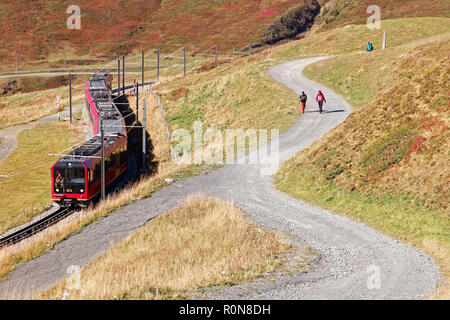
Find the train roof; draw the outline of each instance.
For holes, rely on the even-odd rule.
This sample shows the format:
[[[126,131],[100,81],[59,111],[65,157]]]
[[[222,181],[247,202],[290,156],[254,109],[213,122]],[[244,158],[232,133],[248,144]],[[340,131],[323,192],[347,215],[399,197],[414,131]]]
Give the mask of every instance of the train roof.
[[[105,81],[112,76],[108,73],[95,73],[88,81],[89,91],[94,104],[98,114],[103,120],[103,124],[105,133],[112,133],[119,132],[126,135],[126,131],[123,127],[122,119],[123,120],[122,115],[114,103],[105,82]]]
[[[123,126],[123,119],[122,115],[114,103],[111,96],[109,88],[107,86],[106,82],[112,78],[111,74],[107,73],[96,73],[91,77],[90,77],[86,84],[93,102],[100,117],[102,119],[104,131],[104,148],[106,149],[120,139],[126,138],[126,130]],[[59,159],[58,162],[84,162],[89,160],[101,152],[101,135],[97,134],[82,145],[73,150],[68,154]]]
[[[89,160],[97,154],[101,152],[101,135],[94,136],[82,145],[72,151],[58,160],[60,162],[81,162]],[[117,141],[124,136],[117,134],[113,134],[109,135],[104,135],[104,147],[105,149]]]

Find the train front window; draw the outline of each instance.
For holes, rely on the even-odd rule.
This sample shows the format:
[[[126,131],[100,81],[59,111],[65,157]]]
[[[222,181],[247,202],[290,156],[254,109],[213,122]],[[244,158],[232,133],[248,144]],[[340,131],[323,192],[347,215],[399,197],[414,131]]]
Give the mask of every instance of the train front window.
[[[85,168],[69,168],[65,167],[63,168],[59,168],[55,167],[54,178],[54,184],[55,192],[60,193],[83,193],[85,184]]]
[[[74,184],[85,184],[85,170],[81,168],[68,168],[64,170],[64,178],[67,184],[73,185]]]

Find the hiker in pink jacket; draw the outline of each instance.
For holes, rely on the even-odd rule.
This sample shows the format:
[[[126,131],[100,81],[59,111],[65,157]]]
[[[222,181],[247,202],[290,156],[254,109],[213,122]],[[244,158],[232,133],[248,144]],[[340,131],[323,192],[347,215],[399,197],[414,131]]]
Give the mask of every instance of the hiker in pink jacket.
[[[322,108],[324,101],[326,104],[326,100],[322,92],[320,91],[322,90],[319,90],[317,95],[316,98],[316,102],[318,102],[319,108],[319,113],[322,113]]]

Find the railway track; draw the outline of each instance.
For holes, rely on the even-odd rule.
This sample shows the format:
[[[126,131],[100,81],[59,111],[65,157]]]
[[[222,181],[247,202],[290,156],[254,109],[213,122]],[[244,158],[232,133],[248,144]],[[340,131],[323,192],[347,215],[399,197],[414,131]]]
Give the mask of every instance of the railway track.
[[[70,208],[60,208],[55,212],[42,219],[31,224],[15,232],[0,239],[0,248],[11,245],[15,244],[38,233],[43,230],[57,223],[73,213],[74,209]]]

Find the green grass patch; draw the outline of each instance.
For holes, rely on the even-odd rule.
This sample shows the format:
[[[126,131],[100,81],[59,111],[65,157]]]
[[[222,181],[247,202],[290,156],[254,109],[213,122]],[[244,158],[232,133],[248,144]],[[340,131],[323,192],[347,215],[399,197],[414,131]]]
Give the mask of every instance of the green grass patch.
[[[55,122],[45,125],[39,125],[29,130],[22,131],[17,138],[17,147],[9,156],[0,163],[0,174],[9,176],[11,177],[0,178],[0,194],[2,194],[2,200],[0,203],[0,234],[11,228],[16,227],[27,222],[35,216],[51,206],[51,189],[50,168],[57,159],[53,157],[48,156],[48,154],[58,152],[72,145],[74,141],[74,136],[73,132],[67,124]]]
[[[367,150],[363,153],[361,162],[360,164],[368,170],[374,170],[378,172],[386,170],[391,165],[399,163],[405,156],[412,142],[416,136],[416,130],[410,126],[406,126],[392,131],[368,146]]]
[[[434,238],[450,250],[450,214],[444,210],[427,210],[421,202],[406,194],[393,194],[387,191],[378,193],[378,195],[364,193],[359,191],[352,191],[347,188],[339,186],[333,181],[325,179],[318,179],[313,169],[304,164],[297,165],[296,160],[292,159],[282,165],[281,170],[275,175],[275,184],[281,190],[297,198],[306,200],[312,204],[330,210],[336,211],[372,227],[392,237],[420,246],[425,239]]]
[[[381,49],[383,33],[385,31],[387,35],[387,47],[390,48],[445,33],[450,31],[450,18],[421,17],[419,18],[407,18],[383,20],[381,29],[369,30],[365,24],[359,25],[350,25],[332,30],[317,33],[298,41],[293,42],[275,49],[279,56],[289,59],[294,59],[300,55],[309,56],[346,54],[359,51],[363,52],[368,41],[372,42],[375,50],[372,53],[376,52]]]

